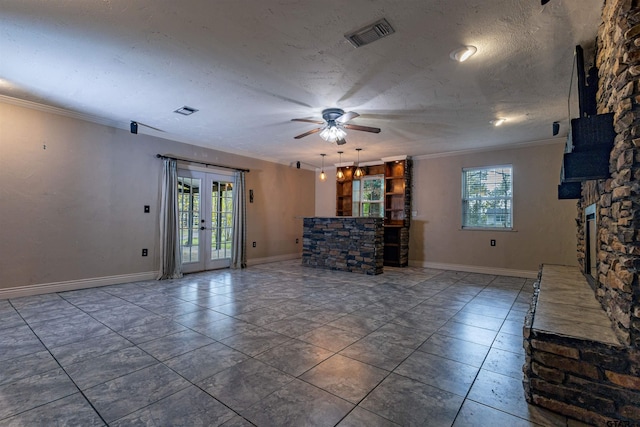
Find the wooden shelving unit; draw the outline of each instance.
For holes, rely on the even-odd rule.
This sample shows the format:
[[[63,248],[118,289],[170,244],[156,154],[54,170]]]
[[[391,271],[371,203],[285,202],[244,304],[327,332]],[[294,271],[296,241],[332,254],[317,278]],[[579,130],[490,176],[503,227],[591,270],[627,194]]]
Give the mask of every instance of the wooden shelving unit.
[[[384,261],[385,265],[402,267],[408,265],[409,228],[411,215],[411,159],[404,159],[385,163],[385,232]]]
[[[344,179],[341,181],[336,181],[336,216],[352,216],[353,176],[353,167],[339,167],[338,170],[342,170],[344,174]]]

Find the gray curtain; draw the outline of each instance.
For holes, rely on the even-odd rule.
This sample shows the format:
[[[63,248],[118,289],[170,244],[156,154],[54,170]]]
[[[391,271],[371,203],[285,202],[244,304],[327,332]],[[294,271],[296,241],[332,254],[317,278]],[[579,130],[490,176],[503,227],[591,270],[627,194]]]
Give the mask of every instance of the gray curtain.
[[[234,210],[233,225],[232,250],[231,267],[235,269],[242,268],[246,268],[246,212],[245,189],[245,173],[238,170],[235,174]]]
[[[162,188],[161,196],[160,219],[160,268],[157,280],[168,279],[182,278],[181,263],[181,252],[178,231],[179,227],[178,206],[178,188],[177,161],[174,159],[163,159],[163,165]]]

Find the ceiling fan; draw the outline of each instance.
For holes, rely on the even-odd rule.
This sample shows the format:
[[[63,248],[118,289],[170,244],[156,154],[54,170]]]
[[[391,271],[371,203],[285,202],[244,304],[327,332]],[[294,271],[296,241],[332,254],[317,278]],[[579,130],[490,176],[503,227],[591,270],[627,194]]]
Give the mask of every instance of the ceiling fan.
[[[322,116],[324,121],[308,119],[292,119],[292,121],[297,121],[317,124],[325,126],[316,128],[302,134],[295,136],[294,139],[299,139],[312,134],[320,132],[320,137],[329,142],[336,142],[337,145],[342,145],[346,143],[345,137],[346,133],[345,129],[369,132],[374,133],[378,133],[382,130],[379,128],[349,124],[348,121],[359,116],[359,114],[351,111],[345,113],[342,109],[336,108],[330,108],[322,111]]]

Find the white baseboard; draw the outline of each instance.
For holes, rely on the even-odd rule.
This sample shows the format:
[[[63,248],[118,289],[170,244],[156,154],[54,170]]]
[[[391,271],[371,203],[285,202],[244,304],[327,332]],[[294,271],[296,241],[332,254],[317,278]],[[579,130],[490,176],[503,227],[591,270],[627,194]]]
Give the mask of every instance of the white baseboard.
[[[29,285],[4,289],[0,289],[0,299],[6,299],[50,293],[68,291],[89,288],[119,284],[124,283],[157,279],[158,271],[147,272],[128,274],[95,278],[81,279],[68,281]]]
[[[478,266],[453,264],[428,262],[415,260],[409,260],[409,266],[423,268],[427,268],[459,271],[473,273],[518,277],[535,279],[538,275],[538,271],[507,269],[502,268]]]
[[[294,259],[301,258],[301,253],[295,253],[291,254],[288,254],[276,256],[259,258],[247,259],[247,265],[250,266],[275,262],[292,260]]]

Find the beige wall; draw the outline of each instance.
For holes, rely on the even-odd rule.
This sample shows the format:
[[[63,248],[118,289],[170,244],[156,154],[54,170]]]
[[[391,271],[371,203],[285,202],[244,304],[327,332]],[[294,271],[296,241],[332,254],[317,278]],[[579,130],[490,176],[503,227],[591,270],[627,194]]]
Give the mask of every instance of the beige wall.
[[[536,273],[540,263],[576,265],[575,253],[576,247],[575,228],[576,200],[557,200],[557,189],[564,146],[563,140],[554,140],[516,148],[428,158],[413,158],[413,195],[412,210],[418,214],[412,219],[410,233],[410,264],[416,266],[434,266],[509,274]],[[461,168],[497,165],[512,164],[514,177],[514,232],[492,231],[461,230]],[[316,178],[316,216],[330,216],[335,214],[335,184],[334,180],[321,183]],[[496,247],[490,247],[490,239],[496,239]]]
[[[171,141],[142,134],[135,135],[123,130],[9,104],[0,103],[0,289],[32,285],[150,272],[158,270],[159,243],[158,220],[161,161],[154,156],[159,152],[226,165],[251,169],[246,178],[246,188],[254,190],[255,202],[247,205],[248,227],[247,234],[249,263],[296,256],[301,252],[301,242],[296,244],[294,239],[302,237],[302,217],[314,214],[314,172]],[[141,257],[141,248],[149,248],[149,257]],[[143,213],[143,205],[151,205],[151,214]],[[254,240],[257,248],[250,247]]]
[[[526,147],[426,159],[414,159],[413,181],[414,185],[412,210],[417,211],[417,216],[412,220],[410,234],[410,259],[413,264],[428,263],[439,263],[536,272],[540,263],[576,265],[575,252],[576,245],[575,230],[576,200],[557,200],[557,192],[564,142],[560,140],[546,144],[530,145]],[[461,230],[461,168],[513,164],[514,218],[513,223],[515,232]],[[490,239],[496,239],[496,247],[490,247]]]

